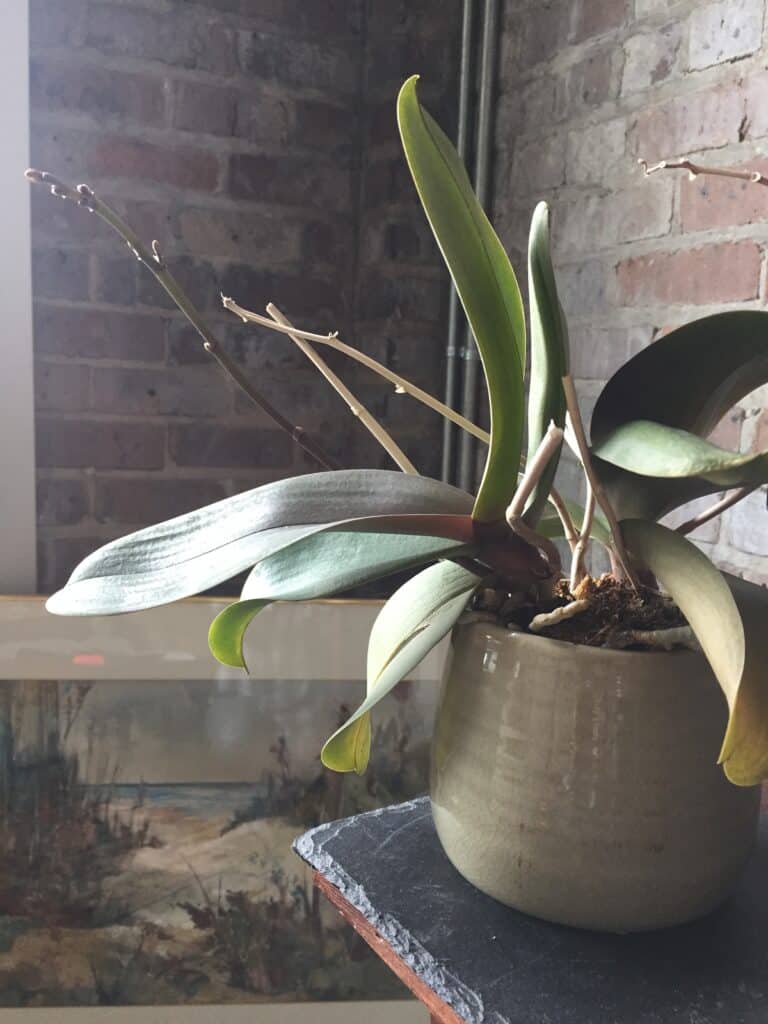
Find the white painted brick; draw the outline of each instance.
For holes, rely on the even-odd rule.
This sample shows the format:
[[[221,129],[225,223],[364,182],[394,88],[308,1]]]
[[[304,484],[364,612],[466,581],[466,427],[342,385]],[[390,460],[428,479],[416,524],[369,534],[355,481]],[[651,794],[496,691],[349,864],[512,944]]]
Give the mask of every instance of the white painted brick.
[[[656,31],[639,34],[627,40],[624,46],[625,60],[622,80],[621,93],[625,96],[657,85],[671,76],[679,69],[679,60],[682,37],[682,27],[679,22],[675,22]]]
[[[690,69],[700,69],[746,56],[754,52],[760,47],[764,13],[763,0],[723,0],[719,2],[695,9],[690,21],[689,64]]]
[[[568,182],[576,184],[604,183],[613,177],[625,159],[626,137],[626,122],[622,119],[617,119],[577,131],[571,132],[568,137],[566,173]]]
[[[768,509],[766,509],[766,489],[760,489],[741,501],[725,514],[725,528],[727,541],[740,551],[752,554],[765,556],[768,552]]]
[[[675,510],[661,520],[663,524],[671,528],[675,528],[696,515],[706,510],[718,499],[719,495],[710,495],[688,503]],[[717,543],[721,526],[720,519],[716,518],[709,521],[687,535],[692,540],[709,543]]]

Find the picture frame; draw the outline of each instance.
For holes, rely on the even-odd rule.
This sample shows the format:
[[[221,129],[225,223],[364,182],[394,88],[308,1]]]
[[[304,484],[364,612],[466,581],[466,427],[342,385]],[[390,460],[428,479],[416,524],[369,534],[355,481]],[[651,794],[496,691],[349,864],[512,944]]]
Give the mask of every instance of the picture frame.
[[[289,692],[293,688],[311,702],[346,686],[357,702],[364,690],[363,676],[368,633],[382,602],[371,600],[331,600],[272,605],[254,620],[244,646],[250,675],[215,663],[207,647],[207,627],[227,600],[198,598],[142,613],[116,617],[60,618],[47,614],[42,597],[0,597],[0,681],[34,681],[35,685],[78,685],[91,694],[92,718],[110,706],[111,694],[136,693],[128,703],[145,708],[169,699],[179,687],[227,694],[231,707],[232,693]],[[425,1011],[410,999],[228,1003],[75,1007],[47,1006],[0,1009],[1,1024],[50,1024],[54,1021],[91,1019],[166,1024],[188,1022],[236,1024],[245,1019],[261,1024],[358,1021],[363,1012],[370,1024],[386,1021],[427,1021]],[[407,712],[428,721],[445,655],[445,643],[427,657],[408,681]],[[157,766],[157,744],[140,746],[143,767]],[[230,772],[228,759],[218,756],[216,772]],[[82,720],[74,726],[72,736],[86,735]],[[129,752],[126,770],[135,772]],[[296,872],[305,870],[296,857]]]

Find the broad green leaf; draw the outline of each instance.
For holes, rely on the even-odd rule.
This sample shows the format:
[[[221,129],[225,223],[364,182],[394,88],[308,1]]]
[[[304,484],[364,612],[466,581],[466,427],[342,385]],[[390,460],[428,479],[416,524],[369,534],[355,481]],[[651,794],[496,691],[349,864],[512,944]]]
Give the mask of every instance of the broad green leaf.
[[[445,557],[455,557],[472,554],[473,548],[460,542],[439,537],[367,533],[338,529],[319,532],[296,542],[257,563],[250,572],[243,587],[241,597],[245,600],[305,600],[332,595],[373,580]]]
[[[768,311],[736,311],[705,317],[669,333],[629,360],[606,385],[596,403],[591,424],[592,443],[598,447],[619,427],[631,421],[646,420],[685,430],[702,438],[707,437],[732,405],[752,390],[768,381]],[[719,489],[704,478],[651,480],[596,460],[596,465],[618,517],[656,518],[685,502]]]
[[[401,587],[387,602],[374,623],[369,640],[367,664],[367,697],[350,718],[325,744],[321,755],[323,763],[332,770],[364,772],[369,758],[371,737],[370,710],[402,679],[409,674],[455,624],[481,580],[479,576],[451,562],[441,562],[424,570]]]
[[[740,612],[746,640],[745,665],[720,756],[727,777],[735,784],[745,786],[754,785],[768,778],[768,589],[730,575],[724,574]]]
[[[565,537],[562,523],[558,515],[552,508],[548,507],[546,512],[538,522],[536,528],[537,532],[550,539],[560,539]],[[611,538],[609,525],[599,510],[595,510],[590,531],[590,537],[606,547],[610,546]],[[570,514],[576,529],[580,530],[583,520],[585,509],[569,499],[562,498],[566,508]]]
[[[52,613],[67,615],[110,614],[149,608],[201,592],[243,571],[271,552],[328,525],[364,517],[445,514],[467,515],[472,509],[472,496],[438,481],[393,471],[373,470],[352,470],[303,475],[260,487],[111,542],[90,555],[76,568],[65,587],[49,599],[47,606]]]
[[[528,262],[531,348],[531,361],[528,406],[528,460],[532,458],[552,422],[561,427],[565,425],[566,405],[561,379],[568,371],[568,333],[564,314],[558,296],[550,252],[549,206],[541,201],[534,210],[529,237]],[[555,474],[559,459],[559,448],[546,468],[530,497],[525,514],[526,521],[534,527],[542,514]]]
[[[730,713],[728,726],[720,758],[731,781],[746,785],[758,781],[754,774],[757,770],[764,771],[768,765],[767,729],[765,715],[768,703],[761,689],[756,688],[753,675],[758,673],[764,680],[765,660],[758,665],[756,653],[749,649],[754,638],[760,641],[765,631],[765,604],[746,632],[740,611],[728,582],[704,554],[683,536],[661,525],[641,520],[624,520],[621,524],[623,535],[631,556],[651,570],[683,612],[698,640],[726,697]],[[768,652],[762,639],[762,654]]]
[[[639,420],[623,424],[593,449],[595,455],[613,465],[640,475],[661,478],[675,478],[698,477],[713,485],[713,489],[724,489],[768,482],[768,452],[743,454],[727,451],[687,431],[648,421]]]
[[[518,283],[506,253],[474,193],[468,175],[452,143],[418,102],[416,86],[418,76],[413,76],[401,87],[397,107],[399,129],[405,154],[423,207],[450,272],[478,346],[489,393],[491,420],[491,438],[483,477],[472,514],[479,521],[500,521],[515,489],[522,445],[524,400],[525,330],[524,313]]]
[[[221,611],[214,619],[209,629],[208,644],[212,655],[221,663],[228,666],[247,669],[243,651],[243,643],[246,631],[254,617],[271,602],[255,600],[245,601],[240,600],[234,602]]]
[[[222,664],[246,668],[243,650],[245,633],[255,615],[273,600],[302,600],[327,596],[393,573],[417,566],[439,557],[472,553],[472,523],[469,516],[413,516],[407,517],[374,517],[318,527],[269,554],[255,565],[244,584],[240,601],[228,606],[214,620],[209,631],[209,649]],[[398,520],[398,533],[376,533],[376,529],[385,529],[393,518]],[[425,531],[431,527],[438,533],[431,537]],[[403,520],[408,520],[409,531],[402,528]]]

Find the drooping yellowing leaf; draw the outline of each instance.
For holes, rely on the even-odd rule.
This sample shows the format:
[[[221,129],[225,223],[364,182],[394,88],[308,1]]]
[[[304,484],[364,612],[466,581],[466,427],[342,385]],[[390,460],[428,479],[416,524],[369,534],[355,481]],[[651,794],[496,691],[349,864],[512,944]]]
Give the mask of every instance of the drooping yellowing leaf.
[[[745,637],[745,665],[720,756],[727,777],[735,784],[745,786],[754,785],[768,778],[768,589],[727,574],[723,574],[730,588],[741,616]]]
[[[476,498],[473,516],[480,521],[500,521],[515,489],[522,445],[524,402],[525,332],[524,312],[518,284],[508,256],[475,195],[465,169],[452,143],[418,101],[416,84],[419,76],[413,76],[401,87],[397,107],[398,123],[405,155],[423,207],[450,272],[478,346],[488,388],[491,418],[491,438],[483,478]]]
[[[633,558],[650,569],[679,606],[696,636],[724,693],[729,709],[729,721],[719,759],[730,782],[744,786],[757,784],[768,776],[768,596],[764,589],[733,577],[724,577],[702,552],[680,534],[661,525],[641,520],[624,520],[621,524],[624,539]]]
[[[324,764],[335,771],[363,773],[369,760],[371,735],[370,710],[402,679],[409,674],[455,624],[481,580],[479,576],[451,562],[444,561],[425,569],[406,583],[388,600],[374,623],[369,640],[367,664],[367,696],[348,721],[325,743],[321,756]]]

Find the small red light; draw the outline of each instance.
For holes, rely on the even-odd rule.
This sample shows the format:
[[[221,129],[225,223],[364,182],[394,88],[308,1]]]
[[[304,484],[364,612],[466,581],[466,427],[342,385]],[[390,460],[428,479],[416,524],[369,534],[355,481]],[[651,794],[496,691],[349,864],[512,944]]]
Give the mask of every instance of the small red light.
[[[80,653],[72,657],[72,663],[76,665],[99,666],[103,665],[105,661],[104,655],[96,654]]]

